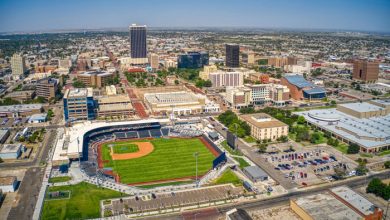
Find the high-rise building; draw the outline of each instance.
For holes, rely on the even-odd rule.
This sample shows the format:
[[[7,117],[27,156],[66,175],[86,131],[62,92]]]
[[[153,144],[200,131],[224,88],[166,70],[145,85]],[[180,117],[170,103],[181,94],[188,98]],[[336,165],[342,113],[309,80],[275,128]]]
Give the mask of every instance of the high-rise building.
[[[159,67],[159,56],[156,54],[151,54],[149,55],[149,59],[150,67],[153,69],[158,69]]]
[[[78,88],[76,89],[68,89],[66,90],[63,98],[64,116],[65,121],[68,122],[79,120],[91,120],[96,118],[96,109],[97,105],[93,97],[93,88]]]
[[[361,60],[356,60],[354,61],[353,70],[353,79],[355,80],[359,80],[367,82],[375,82],[378,80],[379,70],[379,62],[375,61]]]
[[[239,53],[240,48],[238,44],[226,44],[226,52],[225,65],[226,67],[237,68],[239,67],[239,61],[240,51]]]
[[[185,54],[178,55],[178,61],[177,59],[178,67],[179,68],[187,68],[192,69],[201,68],[204,66],[209,64],[209,56],[208,52],[187,52],[189,53]]]
[[[146,25],[142,25],[142,26],[134,24],[133,24],[129,27],[130,31],[130,54],[131,58],[147,58],[147,46],[146,35],[147,37],[146,29]]]
[[[15,76],[19,76],[23,75],[26,70],[25,59],[24,57],[18,54],[14,54],[11,58],[10,62],[11,62],[12,75],[13,74]]]
[[[42,79],[37,82],[36,89],[36,94],[37,96],[45,98],[47,100],[51,98],[55,98],[56,92],[58,88],[58,79],[50,78],[45,78],[47,79]]]
[[[215,88],[222,87],[235,87],[242,86],[244,82],[243,72],[229,72],[217,71],[219,72],[214,72],[209,74],[209,78],[212,83],[212,87],[217,87]]]

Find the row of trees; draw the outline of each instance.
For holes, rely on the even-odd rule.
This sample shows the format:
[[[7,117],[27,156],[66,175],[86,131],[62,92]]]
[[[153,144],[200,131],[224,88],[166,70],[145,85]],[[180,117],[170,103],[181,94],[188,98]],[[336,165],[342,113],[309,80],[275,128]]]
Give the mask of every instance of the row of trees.
[[[244,138],[245,136],[249,136],[251,132],[251,129],[249,125],[244,121],[240,120],[236,114],[230,110],[228,110],[218,116],[218,120],[227,127],[228,127],[229,131],[235,133],[237,132],[237,136],[241,138]]]

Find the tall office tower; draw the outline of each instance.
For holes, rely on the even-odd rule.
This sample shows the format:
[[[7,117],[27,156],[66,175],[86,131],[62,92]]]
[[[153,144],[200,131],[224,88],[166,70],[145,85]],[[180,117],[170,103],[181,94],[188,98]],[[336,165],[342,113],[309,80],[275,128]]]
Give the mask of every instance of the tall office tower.
[[[178,59],[177,62],[178,64],[178,68],[187,68],[192,69],[201,68],[204,66],[209,64],[209,56],[208,52],[189,52],[187,53],[178,55]]]
[[[20,77],[19,76],[23,75],[26,70],[25,62],[25,58],[22,56],[18,54],[14,54],[11,58],[10,62],[11,62],[12,75]]]
[[[375,61],[361,60],[356,60],[354,61],[353,70],[353,79],[355,80],[359,80],[367,82],[375,82],[378,80],[379,70],[379,62]]]
[[[147,54],[146,31],[146,25],[141,26],[134,24],[133,24],[129,27],[130,31],[130,54],[131,58],[147,58]]]
[[[240,48],[238,44],[226,44],[226,54],[225,65],[226,67],[237,68],[239,67],[239,58],[240,54],[239,52]]]

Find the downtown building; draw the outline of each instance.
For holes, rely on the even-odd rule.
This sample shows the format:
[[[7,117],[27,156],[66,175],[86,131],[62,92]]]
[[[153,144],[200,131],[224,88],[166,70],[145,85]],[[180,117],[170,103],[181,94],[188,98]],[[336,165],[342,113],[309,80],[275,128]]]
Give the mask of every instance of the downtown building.
[[[375,61],[365,60],[355,60],[353,63],[353,72],[352,79],[365,82],[372,83],[376,82],[378,80],[379,70],[379,62]]]
[[[36,96],[46,98],[44,99],[48,100],[52,98],[55,98],[57,90],[58,90],[58,84],[59,80],[58,79],[50,78],[46,78],[38,81],[36,87]]]
[[[209,73],[209,79],[212,83],[212,87],[216,88],[229,87],[238,87],[243,85],[244,83],[244,74],[241,72],[232,72],[219,71],[215,72]]]
[[[18,78],[23,75],[26,70],[25,58],[22,56],[18,54],[14,54],[11,58],[10,63],[11,63],[12,75],[13,77]]]
[[[203,68],[204,66],[209,64],[209,56],[208,52],[189,52],[187,53],[178,55],[177,62],[178,68],[182,68],[193,69]]]
[[[92,120],[96,118],[96,103],[93,97],[93,88],[76,88],[74,89],[68,89],[66,90],[63,98],[64,118],[66,122],[70,122],[80,120]]]
[[[226,53],[225,62],[225,66],[229,68],[238,68],[239,66],[240,50],[240,46],[237,44],[226,44],[225,47]]]
[[[147,50],[147,29],[146,25],[140,25],[132,24],[129,28],[130,51],[130,59],[131,57],[130,63],[135,64],[146,64],[148,63]]]

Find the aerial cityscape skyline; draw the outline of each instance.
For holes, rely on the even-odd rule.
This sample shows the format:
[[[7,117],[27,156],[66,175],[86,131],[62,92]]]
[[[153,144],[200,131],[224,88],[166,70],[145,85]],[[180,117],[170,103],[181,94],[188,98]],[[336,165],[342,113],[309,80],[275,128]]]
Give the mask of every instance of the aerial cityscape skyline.
[[[274,1],[256,1],[250,0],[242,2],[232,1],[211,1],[201,0],[184,4],[180,1],[173,0],[161,2],[157,1],[115,1],[115,5],[108,1],[51,1],[45,0],[33,1],[10,1],[6,0],[0,2],[0,32],[17,32],[44,31],[80,29],[123,28],[128,27],[129,22],[145,24],[150,27],[237,27],[260,28],[318,29],[386,32],[390,29],[389,15],[390,1],[376,0],[371,2],[363,1],[335,1],[337,0],[315,2],[307,0],[293,1],[278,0]],[[186,19],[175,19],[177,17]],[[191,17],[196,19],[187,19]]]
[[[168,220],[390,220],[390,52],[389,1],[363,1],[253,0],[143,1],[61,0],[13,1],[0,1],[0,219],[15,220],[121,219]]]

